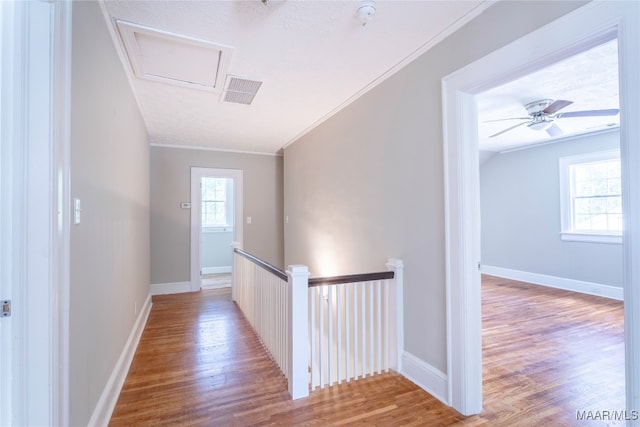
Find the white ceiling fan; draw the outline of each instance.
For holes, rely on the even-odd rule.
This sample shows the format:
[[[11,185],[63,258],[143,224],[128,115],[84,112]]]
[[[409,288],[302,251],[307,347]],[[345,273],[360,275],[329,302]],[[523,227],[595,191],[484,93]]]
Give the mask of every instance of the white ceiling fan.
[[[573,103],[573,101],[561,100],[544,99],[528,103],[523,107],[527,110],[528,117],[509,118],[492,120],[486,122],[491,122],[511,120],[524,120],[524,121],[494,134],[488,137],[492,138],[524,125],[533,130],[546,130],[550,137],[554,137],[563,134],[562,130],[554,121],[561,118],[589,117],[602,116],[613,116],[619,114],[619,109],[588,110],[567,112],[563,113],[558,111]]]

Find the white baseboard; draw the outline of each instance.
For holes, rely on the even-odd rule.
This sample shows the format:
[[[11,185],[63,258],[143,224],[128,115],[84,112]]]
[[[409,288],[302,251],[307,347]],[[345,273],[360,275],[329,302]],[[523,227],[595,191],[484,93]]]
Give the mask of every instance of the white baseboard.
[[[402,355],[402,370],[401,374],[410,380],[437,399],[447,405],[449,405],[447,397],[447,392],[448,382],[447,375],[420,359],[410,353],[404,351]]]
[[[145,301],[122,352],[119,357],[94,410],[88,425],[93,426],[107,426],[109,422],[128,372],[141,336],[147,321],[152,306],[150,293]]]
[[[190,282],[175,282],[171,283],[150,284],[150,295],[159,295],[180,293],[191,292],[191,286]]]
[[[213,285],[207,285],[203,284],[201,288],[201,289],[206,290],[211,290],[220,289],[231,288],[232,286],[231,284]]]
[[[482,272],[493,276],[540,285],[598,296],[619,300],[623,301],[623,288],[614,286],[551,276],[491,266],[482,266]]]
[[[231,273],[233,267],[229,266],[222,266],[220,267],[206,267],[201,269],[201,275],[212,274]]]

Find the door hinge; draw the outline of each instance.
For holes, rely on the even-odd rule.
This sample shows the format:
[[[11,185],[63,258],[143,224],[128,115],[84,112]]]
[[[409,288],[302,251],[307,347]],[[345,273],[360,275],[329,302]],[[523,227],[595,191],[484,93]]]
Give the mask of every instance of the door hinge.
[[[1,303],[1,316],[3,317],[7,317],[11,316],[11,300],[2,300]]]
[[[481,271],[481,262],[477,262],[477,267],[478,271]]]

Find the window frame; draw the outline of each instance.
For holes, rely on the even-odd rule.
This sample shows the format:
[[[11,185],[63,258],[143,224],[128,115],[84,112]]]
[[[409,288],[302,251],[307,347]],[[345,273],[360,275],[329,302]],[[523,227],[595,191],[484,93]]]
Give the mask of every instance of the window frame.
[[[573,227],[573,210],[571,186],[572,186],[570,167],[577,164],[588,163],[611,160],[616,159],[620,159],[620,149],[614,149],[562,157],[559,158],[559,162],[560,182],[559,180],[560,198],[561,228],[560,236],[562,241],[587,242],[595,243],[622,244],[622,232],[600,231],[575,231]]]

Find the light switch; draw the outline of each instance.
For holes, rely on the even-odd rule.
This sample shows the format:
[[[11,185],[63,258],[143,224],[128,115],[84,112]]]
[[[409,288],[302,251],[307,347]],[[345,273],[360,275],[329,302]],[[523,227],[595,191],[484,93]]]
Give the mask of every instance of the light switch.
[[[81,220],[81,204],[80,199],[76,198],[74,198],[74,223],[75,225],[80,224]]]
[[[247,224],[251,224],[252,223],[252,219],[251,216],[247,216],[246,221]]]

